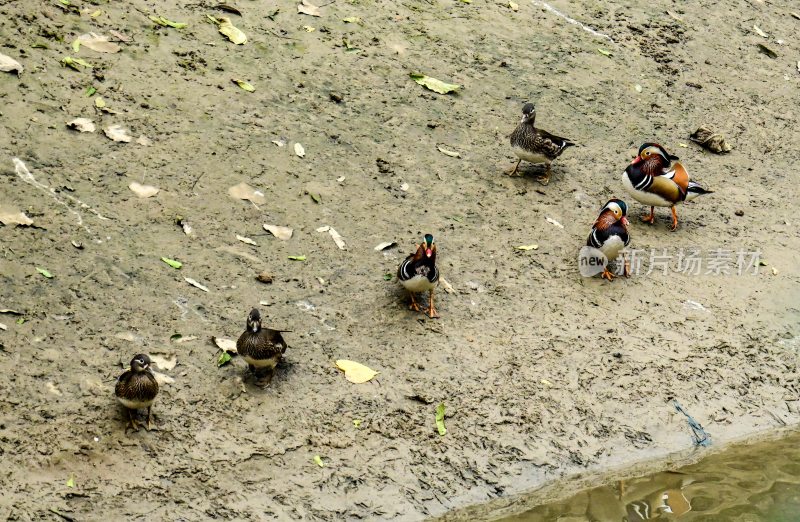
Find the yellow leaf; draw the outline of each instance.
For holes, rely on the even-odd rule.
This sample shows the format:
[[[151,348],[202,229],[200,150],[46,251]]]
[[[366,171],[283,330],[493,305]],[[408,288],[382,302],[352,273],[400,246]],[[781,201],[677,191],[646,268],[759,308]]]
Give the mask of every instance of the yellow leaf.
[[[526,251],[531,250],[535,250],[539,249],[538,244],[532,244],[530,245],[520,245],[515,247],[516,249]]]
[[[233,44],[241,45],[247,42],[247,37],[242,31],[234,26],[228,17],[221,17],[217,20],[220,22],[218,28],[219,32],[226,36]]]
[[[336,365],[339,369],[344,371],[346,379],[351,382],[358,384],[367,382],[377,375],[378,373],[370,368],[354,361],[346,360],[337,360]]]

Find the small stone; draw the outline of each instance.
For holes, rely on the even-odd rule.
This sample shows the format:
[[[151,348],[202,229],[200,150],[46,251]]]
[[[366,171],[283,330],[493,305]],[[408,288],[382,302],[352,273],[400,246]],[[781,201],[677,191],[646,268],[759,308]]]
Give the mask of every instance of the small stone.
[[[330,92],[330,99],[336,103],[342,103],[344,99],[342,94],[334,92]]]
[[[735,213],[735,215],[740,217],[744,215],[744,211],[742,210],[736,210]]]
[[[273,282],[273,276],[267,272],[261,272],[256,276],[256,280],[262,283],[267,284],[272,284]]]

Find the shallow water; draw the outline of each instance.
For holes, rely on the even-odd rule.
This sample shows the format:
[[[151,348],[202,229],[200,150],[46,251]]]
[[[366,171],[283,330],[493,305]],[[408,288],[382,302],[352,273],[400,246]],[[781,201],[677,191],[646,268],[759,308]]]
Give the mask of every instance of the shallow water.
[[[654,520],[771,522],[800,520],[800,433],[783,439],[733,447],[718,454],[712,455],[695,464],[672,471],[666,471],[581,492],[566,500],[540,506],[528,512],[505,520],[509,522],[568,521],[628,521]]]

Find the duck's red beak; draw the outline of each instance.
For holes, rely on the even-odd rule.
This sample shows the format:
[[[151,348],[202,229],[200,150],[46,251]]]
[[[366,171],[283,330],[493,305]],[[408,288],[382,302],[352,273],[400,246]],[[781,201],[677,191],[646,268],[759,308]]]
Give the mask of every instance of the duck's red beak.
[[[427,248],[425,252],[426,253],[426,257],[431,257],[432,253],[432,249],[428,248]]]
[[[627,228],[629,226],[629,222],[627,218],[623,216],[621,219],[623,226]]]
[[[642,161],[642,159],[640,155],[638,155],[632,160],[631,165],[632,165],[636,164]]]

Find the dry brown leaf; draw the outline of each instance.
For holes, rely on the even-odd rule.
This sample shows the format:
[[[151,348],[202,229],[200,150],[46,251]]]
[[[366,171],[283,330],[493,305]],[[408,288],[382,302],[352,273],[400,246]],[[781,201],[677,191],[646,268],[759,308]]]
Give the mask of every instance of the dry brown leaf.
[[[177,363],[177,356],[175,355],[170,356],[166,357],[163,356],[150,354],[150,358],[152,362],[162,370],[169,371],[173,370]]]
[[[242,242],[250,245],[257,246],[257,244],[252,239],[236,234],[236,239]]]
[[[235,186],[230,187],[228,192],[231,197],[244,200],[248,200],[256,204],[264,204],[266,201],[265,195],[261,192],[253,188],[246,183],[243,182]]]
[[[120,125],[115,124],[108,127],[104,129],[105,135],[110,139],[116,142],[123,142],[127,143],[133,140],[128,131]]]
[[[16,72],[18,75],[22,73],[23,67],[19,62],[1,53],[0,54],[0,71],[5,72]]]
[[[159,189],[153,186],[147,185],[143,185],[135,181],[130,183],[129,188],[132,191],[140,198],[148,198],[153,196],[159,192]]]
[[[8,205],[0,204],[0,222],[6,225],[16,225],[29,226],[33,224],[33,220],[28,217],[22,212]]]
[[[212,337],[213,340],[217,347],[226,352],[233,353],[237,353],[237,345],[236,341],[230,339],[218,337]]]
[[[288,240],[292,237],[293,229],[289,227],[268,224],[264,224],[263,228],[274,236],[282,240]]]
[[[322,16],[321,15],[320,9],[306,0],[302,0],[300,4],[297,5],[298,13],[318,17]]]
[[[76,130],[80,132],[95,132],[96,127],[92,120],[85,118],[76,118],[66,123],[67,127],[71,129]]]
[[[103,35],[99,35],[95,33],[89,33],[78,36],[77,41],[83,46],[100,53],[118,53],[121,49],[117,44],[110,42],[108,37]]]

